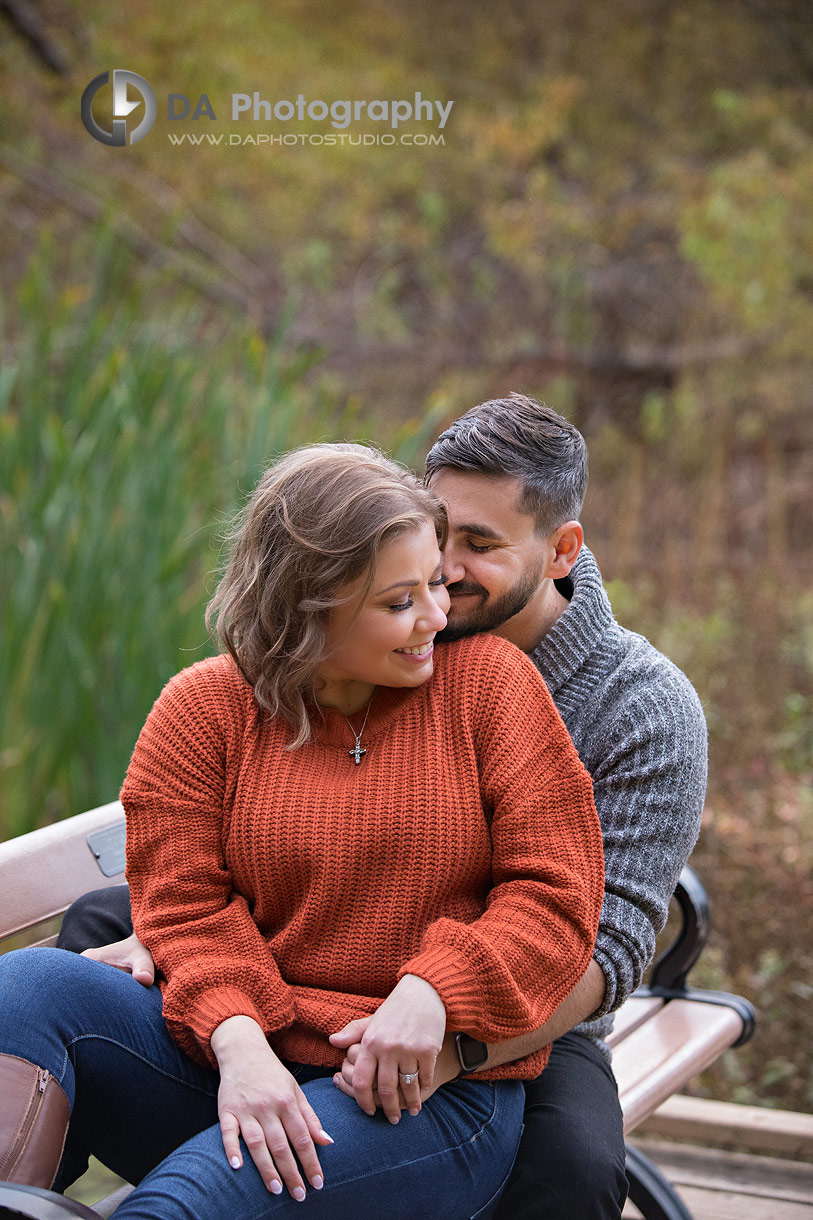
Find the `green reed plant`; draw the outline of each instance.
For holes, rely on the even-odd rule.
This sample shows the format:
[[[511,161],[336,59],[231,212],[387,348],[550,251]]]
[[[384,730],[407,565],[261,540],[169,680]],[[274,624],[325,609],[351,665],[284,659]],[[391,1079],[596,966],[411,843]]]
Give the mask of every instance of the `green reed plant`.
[[[283,341],[268,342],[233,319],[210,319],[193,299],[181,298],[157,275],[135,276],[103,232],[88,271],[64,266],[51,241],[43,241],[15,299],[6,304],[13,320],[3,333],[0,355],[0,506],[3,630],[0,645],[0,837],[6,837],[116,797],[137,732],[154,698],[173,672],[212,651],[201,617],[218,561],[217,534],[272,454],[312,438],[341,435],[343,419],[316,396],[308,400],[300,382],[308,362],[283,357]]]
[[[449,405],[440,398],[415,419],[393,421],[383,405],[373,421],[314,378],[304,385],[314,357],[290,351],[282,335],[267,341],[238,318],[211,311],[120,251],[109,228],[92,233],[92,246],[66,257],[46,233],[0,328],[0,558],[2,562],[0,668],[0,838],[8,837],[116,797],[138,731],[154,698],[172,673],[213,651],[202,620],[219,561],[219,534],[271,457],[307,441],[373,437],[402,461],[420,464],[423,447]]]

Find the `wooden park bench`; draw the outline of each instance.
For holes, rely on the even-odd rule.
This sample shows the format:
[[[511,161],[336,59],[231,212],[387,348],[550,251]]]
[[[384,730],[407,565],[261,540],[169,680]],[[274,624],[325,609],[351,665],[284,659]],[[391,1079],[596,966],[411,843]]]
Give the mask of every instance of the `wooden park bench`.
[[[615,1028],[609,1039],[628,1134],[693,1077],[708,1067],[728,1048],[743,1044],[753,1034],[755,1014],[748,1000],[727,993],[695,990],[685,980],[708,939],[710,924],[708,901],[697,875],[688,867],[682,874],[675,896],[682,922],[673,943],[654,964],[649,983],[637,991],[616,1015]],[[0,844],[0,952],[24,944],[51,944],[55,940],[62,914],[76,897],[87,891],[124,881],[124,816],[121,804],[115,802]],[[691,1220],[690,1214],[661,1172],[636,1148],[628,1145],[628,1172],[631,1199],[647,1220]],[[128,1187],[96,1205],[99,1214],[107,1217]],[[0,1215],[5,1200],[0,1186]],[[77,1216],[87,1213],[78,1205]]]

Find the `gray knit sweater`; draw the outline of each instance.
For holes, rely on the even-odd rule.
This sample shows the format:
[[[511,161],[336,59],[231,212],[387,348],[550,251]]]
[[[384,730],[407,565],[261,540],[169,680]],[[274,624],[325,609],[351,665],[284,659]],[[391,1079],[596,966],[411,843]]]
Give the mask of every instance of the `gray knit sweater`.
[[[593,555],[584,548],[567,581],[556,583],[571,603],[531,655],[548,686],[584,764],[593,779],[595,801],[603,832],[606,877],[604,902],[594,956],[606,975],[605,1001],[591,1020],[577,1027],[578,1032],[600,1043],[612,1027],[612,1014],[641,982],[654,953],[655,937],[665,924],[670,897],[697,838],[704,800],[707,770],[706,723],[699,699],[685,675],[643,637],[617,625]]]

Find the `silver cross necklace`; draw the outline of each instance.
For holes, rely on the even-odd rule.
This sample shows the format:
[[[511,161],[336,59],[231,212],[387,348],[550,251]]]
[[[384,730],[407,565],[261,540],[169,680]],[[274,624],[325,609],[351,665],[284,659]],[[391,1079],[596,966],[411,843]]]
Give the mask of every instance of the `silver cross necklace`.
[[[354,760],[356,765],[359,766],[363,756],[367,754],[367,749],[361,746],[361,740],[368,718],[373,697],[375,692],[373,692],[368,703],[365,716],[360,730],[357,735],[352,724],[346,714],[344,717],[355,739],[355,746],[347,752]]]

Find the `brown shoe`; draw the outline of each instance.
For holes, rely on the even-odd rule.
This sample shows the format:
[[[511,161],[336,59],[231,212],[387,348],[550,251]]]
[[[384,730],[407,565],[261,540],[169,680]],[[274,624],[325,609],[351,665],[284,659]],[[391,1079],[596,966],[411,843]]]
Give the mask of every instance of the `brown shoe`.
[[[24,1184],[49,1189],[53,1183],[62,1155],[70,1116],[69,1103],[61,1086],[49,1072],[26,1060],[15,1056],[0,1054],[0,1180]]]

